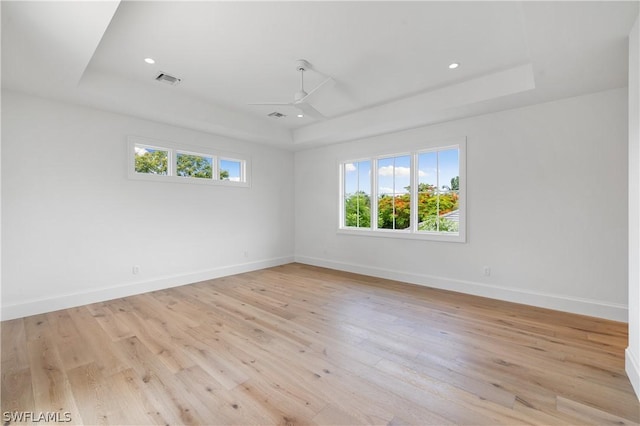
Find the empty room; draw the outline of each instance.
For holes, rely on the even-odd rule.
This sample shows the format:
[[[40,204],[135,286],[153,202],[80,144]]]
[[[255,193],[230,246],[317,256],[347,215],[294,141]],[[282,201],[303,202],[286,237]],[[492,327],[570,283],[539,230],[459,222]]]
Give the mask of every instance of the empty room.
[[[2,424],[207,425],[589,425],[640,424],[640,1],[537,2],[379,1],[2,1],[1,12],[1,395]]]

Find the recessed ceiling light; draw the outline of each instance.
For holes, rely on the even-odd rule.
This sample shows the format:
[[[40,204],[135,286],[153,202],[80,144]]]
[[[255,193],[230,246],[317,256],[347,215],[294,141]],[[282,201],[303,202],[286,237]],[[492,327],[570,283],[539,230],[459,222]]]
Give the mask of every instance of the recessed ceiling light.
[[[298,114],[297,116],[298,118],[302,118],[305,116],[302,114]]]
[[[148,64],[154,64],[155,62],[155,60],[151,58],[145,58],[144,61]]]
[[[459,67],[459,63],[454,63],[456,62],[452,63],[448,66],[450,70],[451,69],[455,69]]]

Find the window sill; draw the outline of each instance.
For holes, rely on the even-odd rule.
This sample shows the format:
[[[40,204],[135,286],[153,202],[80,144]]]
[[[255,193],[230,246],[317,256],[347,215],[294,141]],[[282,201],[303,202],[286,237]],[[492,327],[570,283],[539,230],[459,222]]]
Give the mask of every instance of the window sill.
[[[127,177],[132,180],[140,180],[170,183],[188,184],[205,185],[220,186],[243,187],[250,187],[249,182],[240,182],[236,181],[212,179],[196,178],[173,176],[151,174],[132,172],[130,172]]]
[[[413,232],[409,230],[377,230],[350,228],[338,228],[337,234],[367,237],[390,238],[435,241],[461,243],[465,243],[466,239],[464,233],[460,232],[456,234],[450,233]]]

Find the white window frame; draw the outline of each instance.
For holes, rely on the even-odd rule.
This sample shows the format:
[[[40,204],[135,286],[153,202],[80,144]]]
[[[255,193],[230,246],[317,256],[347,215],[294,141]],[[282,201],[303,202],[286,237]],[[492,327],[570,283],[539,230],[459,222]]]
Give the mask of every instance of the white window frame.
[[[208,181],[209,180],[215,180],[216,176],[218,176],[216,173],[216,157],[213,155],[200,152],[196,152],[182,149],[175,149],[173,153],[175,154],[172,165],[175,173],[171,175],[181,179],[195,179]],[[206,158],[211,158],[212,162],[212,179],[194,177],[190,176],[181,176],[177,175],[177,167],[178,157],[180,154],[185,155],[196,156]],[[141,144],[135,144],[138,146]]]
[[[371,171],[373,183],[372,189],[373,193],[372,200],[372,210],[371,214],[372,226],[370,229],[375,232],[397,234],[397,233],[406,234],[411,232],[414,221],[413,194],[410,193],[411,199],[410,209],[412,213],[410,219],[410,227],[403,229],[398,229],[378,228],[377,224],[378,220],[378,210],[379,204],[378,195],[378,164],[379,160],[400,157],[410,157],[410,183],[413,188],[414,162],[414,152],[407,151],[397,153],[378,155],[372,158]],[[394,198],[395,196],[395,177],[394,179]],[[394,161],[394,175],[395,173],[395,159]]]
[[[340,196],[339,229],[342,230],[362,230],[371,231],[371,223],[369,228],[355,227],[351,227],[345,226],[345,208],[344,204],[345,200],[345,186],[344,168],[347,163],[358,163],[366,161],[371,161],[371,170],[370,174],[374,175],[373,163],[373,159],[369,157],[340,162],[339,167]],[[374,209],[377,217],[377,203],[373,203],[374,189],[371,185],[371,194],[369,194],[372,204],[370,208],[370,214],[373,219]]]
[[[224,156],[220,156],[218,159],[217,170],[221,170],[221,161],[240,162],[240,182],[246,181],[246,168],[247,162],[241,159]],[[239,181],[224,180],[224,182],[233,182],[235,183]],[[219,171],[216,176],[220,177],[219,176]]]
[[[133,154],[131,164],[135,173],[139,175],[154,176],[160,177],[162,178],[173,175],[173,168],[175,161],[172,157],[172,150],[168,148],[150,144],[154,141],[146,141],[150,143],[136,143],[132,144],[130,148]],[[148,173],[139,173],[135,172],[135,147],[138,147],[146,149],[150,149],[156,151],[162,151],[167,152],[167,174],[165,175],[156,174]]]
[[[354,159],[339,160],[338,164],[339,174],[339,196],[338,233],[342,234],[375,237],[398,238],[466,243],[466,203],[467,197],[466,186],[466,138],[457,138],[430,144],[414,150],[380,154]],[[419,176],[416,171],[418,164],[419,155],[428,152],[434,152],[445,151],[450,149],[458,149],[459,155],[459,190],[458,194],[459,218],[459,228],[457,233],[418,231],[418,191]],[[411,168],[410,179],[412,190],[410,194],[411,198],[410,205],[411,211],[410,226],[405,229],[378,229],[378,160],[383,159],[410,155]],[[371,220],[371,228],[365,228],[349,227],[345,226],[345,195],[344,191],[345,179],[345,165],[349,163],[361,162],[364,161],[371,161],[371,206],[370,210]]]
[[[127,166],[128,178],[134,180],[142,180],[159,182],[238,187],[250,187],[251,158],[244,155],[197,146],[133,136],[128,136],[127,141]],[[168,152],[168,171],[166,175],[135,172],[135,146]],[[178,153],[212,158],[212,179],[178,176],[176,174],[176,166]],[[219,179],[220,160],[226,160],[240,162],[241,176],[241,181],[223,180]]]

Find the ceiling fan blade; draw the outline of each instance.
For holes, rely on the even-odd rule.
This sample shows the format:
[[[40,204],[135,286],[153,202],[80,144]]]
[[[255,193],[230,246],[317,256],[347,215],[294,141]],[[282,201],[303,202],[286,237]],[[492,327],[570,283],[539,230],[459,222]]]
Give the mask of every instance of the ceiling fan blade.
[[[307,115],[313,118],[320,119],[322,119],[327,118],[312,106],[309,104],[305,102],[299,102],[293,105],[295,106],[295,107],[301,110]]]
[[[329,77],[309,92],[308,93],[305,97],[300,100],[299,102],[303,102],[309,98],[313,93],[317,92],[320,88],[324,86],[328,83],[331,83],[331,85],[335,85],[335,81],[333,78]]]
[[[281,106],[285,105],[289,106],[293,106],[295,104],[288,102],[290,103],[278,102],[264,102],[260,103],[248,103],[248,105],[276,105]]]

